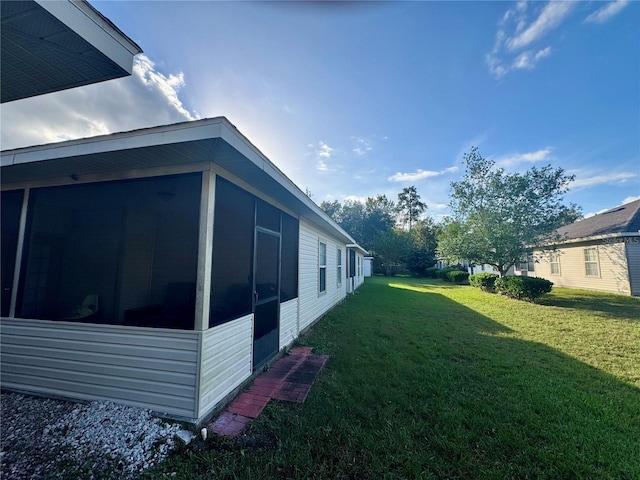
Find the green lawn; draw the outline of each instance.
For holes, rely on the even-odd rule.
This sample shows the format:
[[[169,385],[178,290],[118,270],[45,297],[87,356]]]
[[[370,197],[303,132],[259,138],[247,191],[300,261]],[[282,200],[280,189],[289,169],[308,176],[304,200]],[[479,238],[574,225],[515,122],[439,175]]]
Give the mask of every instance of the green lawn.
[[[317,324],[302,342],[315,347],[315,352],[331,355],[304,405],[272,402],[248,430],[249,440],[241,446],[223,438],[194,444],[151,473],[149,479],[176,472],[175,478],[232,478],[365,479],[402,478],[475,479],[537,478],[640,479],[640,299],[558,288],[535,304],[522,303],[466,287],[431,280],[375,277],[368,280],[361,289]]]

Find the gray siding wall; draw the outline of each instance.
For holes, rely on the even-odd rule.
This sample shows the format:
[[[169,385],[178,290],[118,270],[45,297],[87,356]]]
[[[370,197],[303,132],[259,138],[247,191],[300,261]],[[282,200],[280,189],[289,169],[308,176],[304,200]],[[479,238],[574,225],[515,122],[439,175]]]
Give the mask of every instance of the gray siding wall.
[[[253,320],[253,315],[251,314],[210,329],[204,332],[201,361],[201,367],[200,396],[198,418],[202,418],[215,409],[218,403],[222,400],[252,374]]]
[[[626,243],[626,251],[628,264],[631,295],[636,296],[640,296],[640,236],[633,239],[639,242],[632,242]]]
[[[0,326],[0,338],[3,387],[50,395],[87,400],[103,399],[145,408],[177,417],[195,418],[195,394],[199,336],[199,332],[47,321],[43,320],[3,319]]]

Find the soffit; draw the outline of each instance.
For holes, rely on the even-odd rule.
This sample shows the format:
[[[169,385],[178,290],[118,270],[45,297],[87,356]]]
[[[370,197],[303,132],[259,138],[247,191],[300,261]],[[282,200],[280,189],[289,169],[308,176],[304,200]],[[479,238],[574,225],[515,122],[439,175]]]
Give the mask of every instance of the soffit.
[[[130,75],[132,70],[133,56],[142,51],[114,26],[85,2],[53,2],[46,4],[54,13],[49,11],[34,1],[4,1],[0,3],[1,31],[1,53],[0,102],[7,102]],[[64,21],[57,17],[64,17]]]

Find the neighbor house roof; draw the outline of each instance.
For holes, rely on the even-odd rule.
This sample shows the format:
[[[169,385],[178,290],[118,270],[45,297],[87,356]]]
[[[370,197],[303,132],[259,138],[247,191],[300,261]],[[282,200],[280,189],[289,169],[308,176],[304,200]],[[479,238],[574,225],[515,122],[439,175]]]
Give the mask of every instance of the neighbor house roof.
[[[566,240],[580,239],[597,236],[609,236],[613,234],[619,234],[640,233],[640,199],[611,209],[558,229],[558,233]]]
[[[366,253],[361,246],[323,211],[224,117],[211,118],[51,144],[14,149],[0,152],[2,184],[3,188],[17,188],[40,185],[53,178],[64,182],[99,178],[110,173],[157,167],[177,166],[202,162],[213,162],[237,177],[318,226],[333,233],[336,237]]]
[[[85,0],[62,1],[24,0],[22,1],[0,1],[1,35],[0,44],[1,50],[0,102],[7,102],[130,75],[132,71],[134,56],[142,52],[139,46]]]

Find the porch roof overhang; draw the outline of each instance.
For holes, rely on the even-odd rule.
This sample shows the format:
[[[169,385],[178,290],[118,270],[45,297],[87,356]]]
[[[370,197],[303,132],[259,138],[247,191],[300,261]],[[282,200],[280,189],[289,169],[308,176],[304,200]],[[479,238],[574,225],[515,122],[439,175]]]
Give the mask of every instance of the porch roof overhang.
[[[1,34],[1,50],[0,99],[2,103],[131,75],[134,55],[142,53],[142,49],[85,0],[61,1],[26,0],[0,2]]]
[[[211,162],[216,164],[299,215],[303,216],[320,228],[331,232],[345,243],[366,252],[361,246],[323,211],[224,117],[212,118],[51,144],[22,148],[0,152],[1,177],[3,189],[40,183],[56,179],[68,183],[69,179],[80,180],[85,176],[95,178],[133,170]]]

